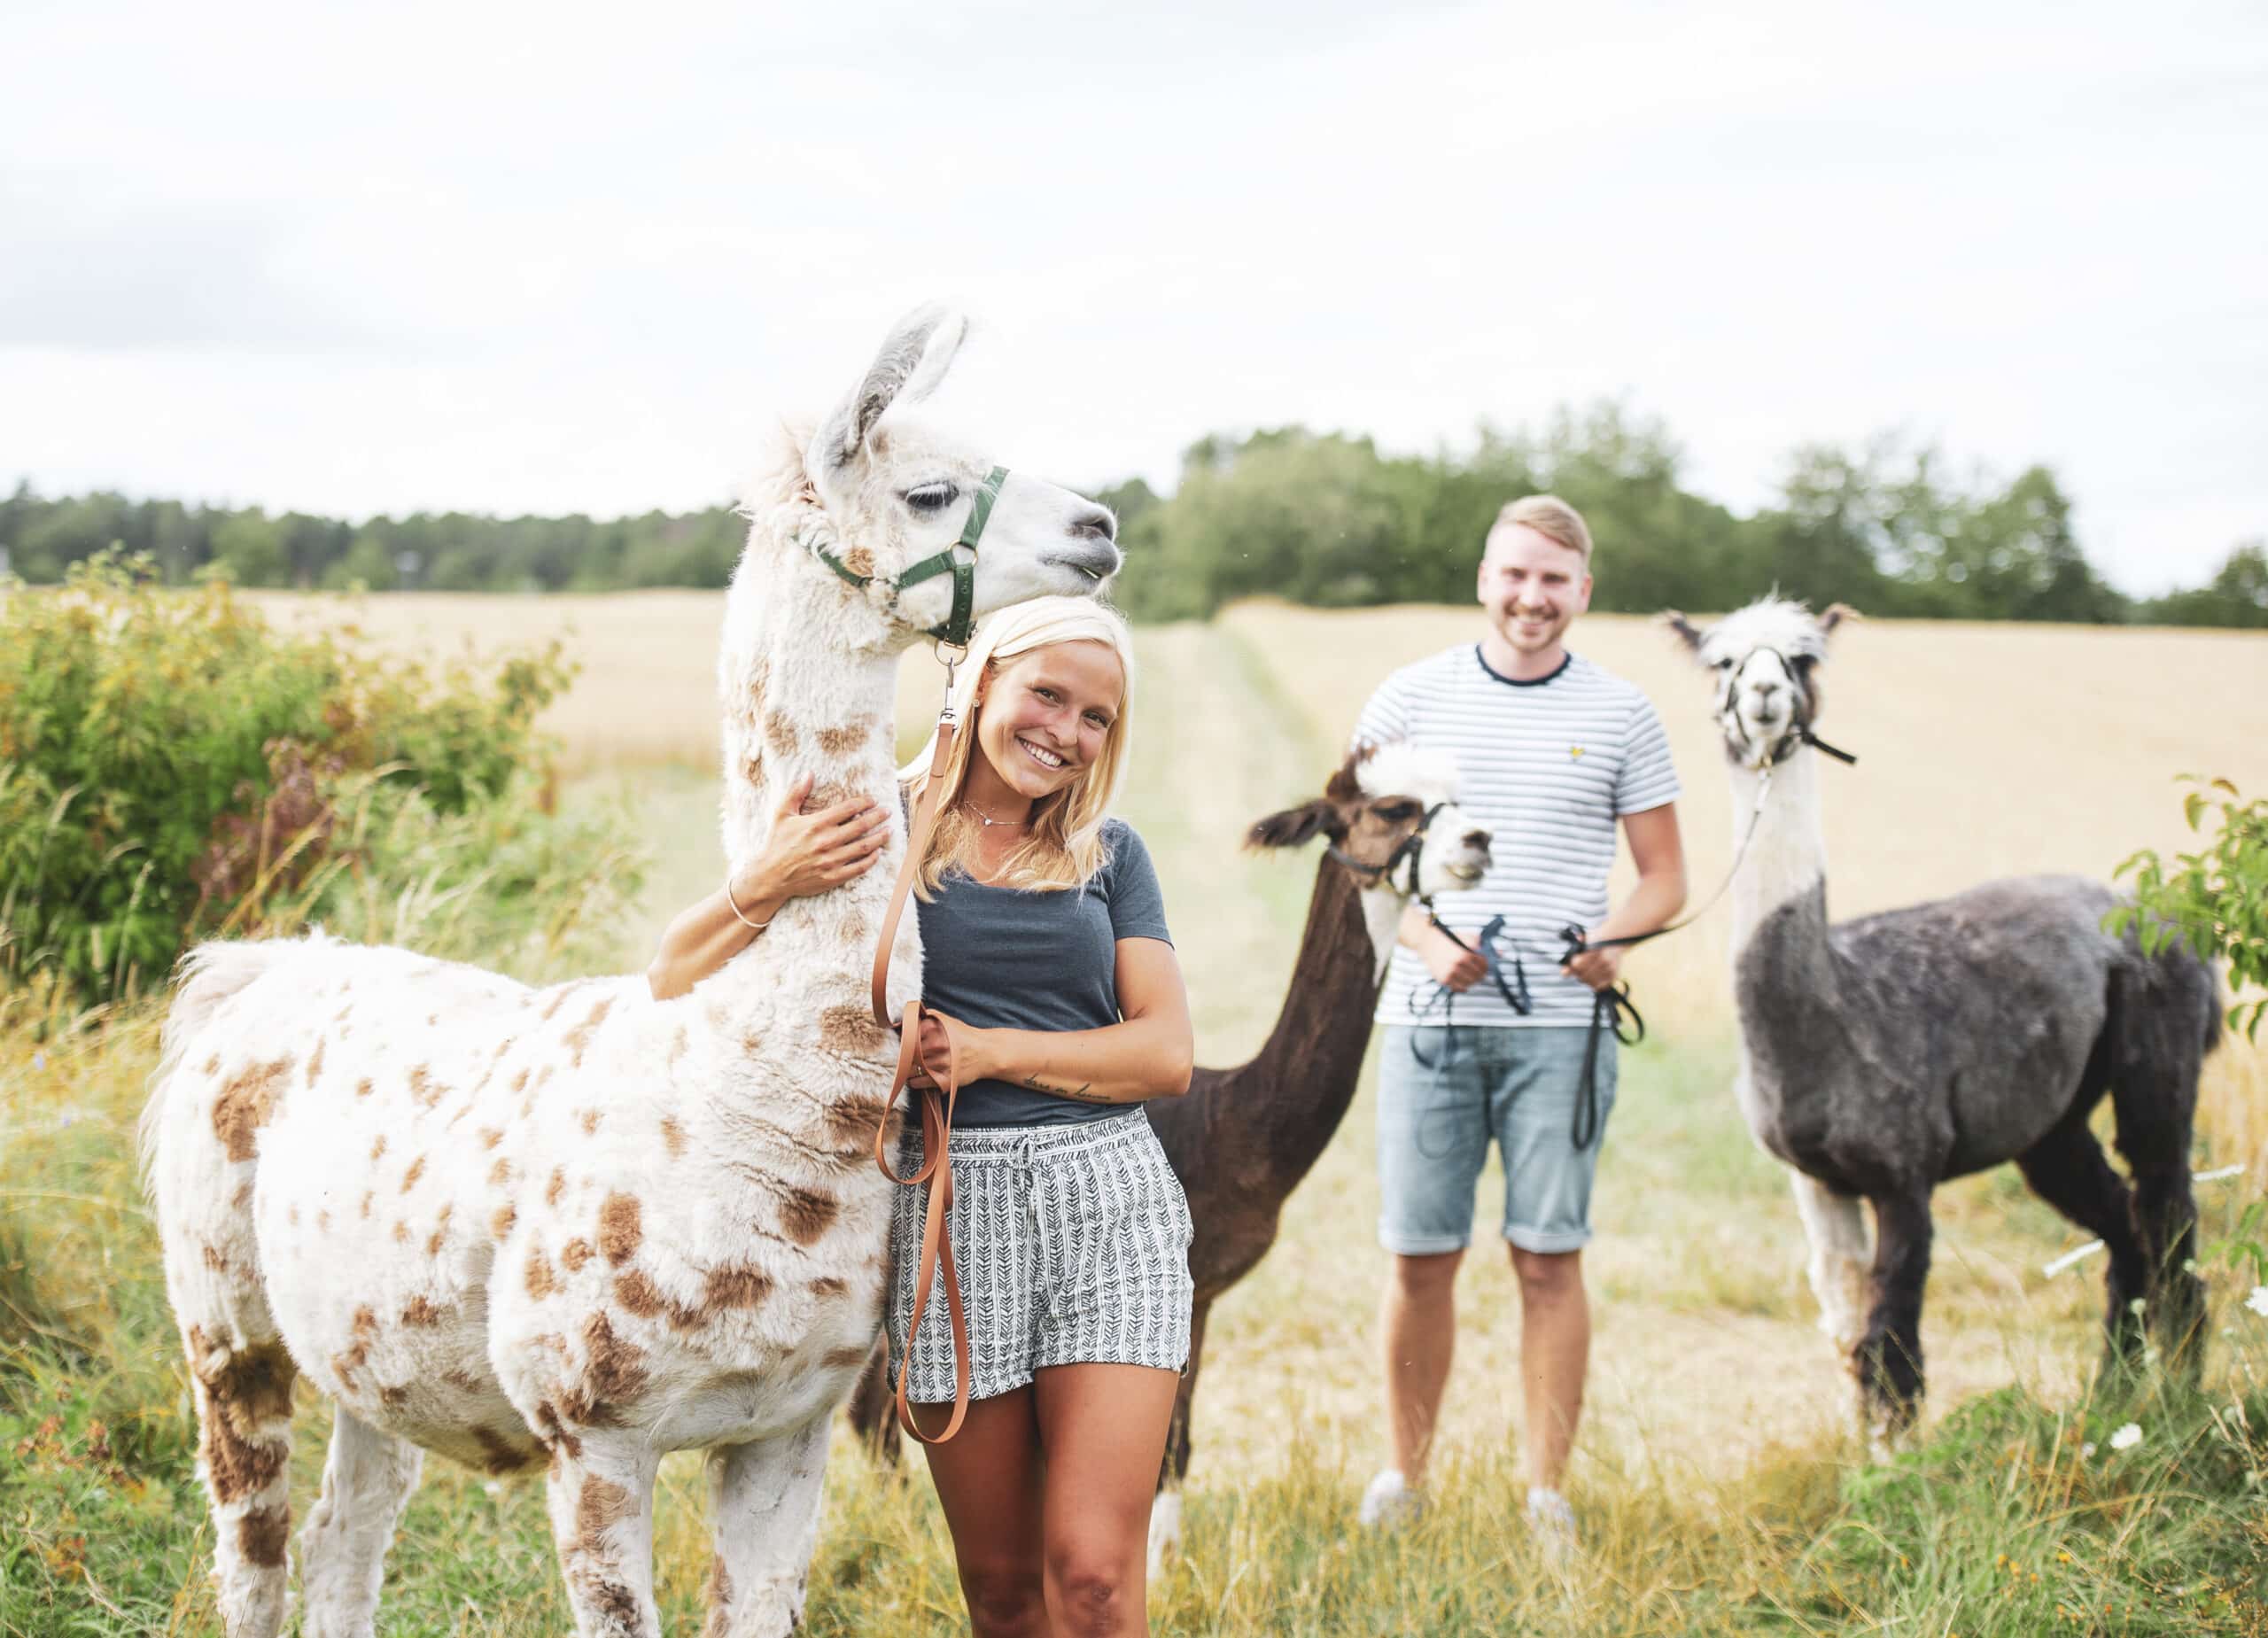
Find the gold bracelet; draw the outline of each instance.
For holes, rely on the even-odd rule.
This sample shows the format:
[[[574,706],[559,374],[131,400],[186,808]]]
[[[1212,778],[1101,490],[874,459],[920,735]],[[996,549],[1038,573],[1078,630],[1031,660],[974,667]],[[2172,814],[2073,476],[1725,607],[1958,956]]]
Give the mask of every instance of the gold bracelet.
[[[729,872],[724,880],[723,888],[728,904],[735,917],[746,927],[759,932],[769,926],[769,919],[761,922],[750,920],[741,909],[733,892],[732,880]]]

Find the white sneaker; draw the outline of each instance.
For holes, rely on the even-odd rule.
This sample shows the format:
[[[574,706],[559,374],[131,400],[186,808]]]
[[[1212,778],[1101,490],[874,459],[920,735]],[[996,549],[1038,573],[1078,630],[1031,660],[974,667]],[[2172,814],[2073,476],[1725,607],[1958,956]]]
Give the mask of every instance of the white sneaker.
[[[1377,1473],[1363,1492],[1359,1510],[1359,1521],[1364,1528],[1391,1528],[1410,1521],[1424,1510],[1423,1490],[1410,1488],[1400,1470],[1388,1468]]]
[[[1580,1545],[1576,1517],[1569,1501],[1557,1490],[1535,1486],[1528,1489],[1526,1511],[1531,1534],[1547,1563],[1561,1565],[1574,1556]]]

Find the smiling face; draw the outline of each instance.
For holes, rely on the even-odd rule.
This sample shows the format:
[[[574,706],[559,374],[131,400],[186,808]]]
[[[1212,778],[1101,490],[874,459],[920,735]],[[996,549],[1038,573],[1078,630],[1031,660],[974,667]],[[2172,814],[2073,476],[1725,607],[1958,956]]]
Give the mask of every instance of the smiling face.
[[[1034,802],[1068,788],[1102,757],[1122,708],[1127,678],[1118,655],[1107,642],[1082,640],[1051,644],[997,663],[980,685],[975,732],[978,749],[993,780],[1006,789],[987,793],[973,776],[968,793],[980,809],[1008,794]]]
[[[1478,574],[1477,594],[1499,640],[1520,655],[1547,654],[1562,640],[1572,620],[1588,609],[1593,586],[1581,553],[1521,523],[1502,523],[1490,532]]]

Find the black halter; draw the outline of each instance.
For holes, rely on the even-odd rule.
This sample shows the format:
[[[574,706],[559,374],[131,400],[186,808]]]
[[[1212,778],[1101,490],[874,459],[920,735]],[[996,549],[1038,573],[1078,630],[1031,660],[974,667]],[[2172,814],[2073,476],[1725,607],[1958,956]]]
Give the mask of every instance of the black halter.
[[[844,580],[861,589],[881,578],[899,595],[910,587],[944,573],[952,576],[952,600],[947,618],[927,633],[944,646],[966,652],[973,624],[974,580],[978,545],[1009,471],[994,466],[977,487],[961,532],[953,545],[905,568],[893,578],[856,571],[822,540],[804,540],[805,547]],[[958,554],[966,547],[966,559]]]
[[[1807,708],[1794,714],[1790,728],[1772,747],[1766,765],[1776,767],[1791,757],[1798,745],[1807,745],[1849,765],[1855,765],[1857,757],[1820,739],[1813,731]],[[1728,682],[1734,685],[1748,663],[1759,654],[1768,654],[1779,661],[1785,674],[1793,681],[1798,669],[1781,650],[1761,644],[1744,656]],[[1735,715],[1734,725],[1744,744],[1748,740],[1747,732]]]
[[[1366,889],[1385,886],[1405,858],[1410,861],[1409,893],[1432,912],[1431,898],[1418,893],[1425,835],[1433,821],[1448,804],[1445,801],[1433,803],[1425,811],[1418,826],[1394,848],[1383,863],[1373,866],[1355,858],[1336,843],[1326,845],[1326,854],[1363,880]]]

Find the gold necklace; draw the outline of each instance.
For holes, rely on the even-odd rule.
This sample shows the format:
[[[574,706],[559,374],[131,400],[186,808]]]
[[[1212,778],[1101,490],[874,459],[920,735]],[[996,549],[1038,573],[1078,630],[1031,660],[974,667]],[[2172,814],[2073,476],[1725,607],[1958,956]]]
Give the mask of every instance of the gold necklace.
[[[971,803],[965,800],[959,804],[960,811],[978,819],[981,825],[989,828],[998,827],[1018,828],[1027,827],[1030,822],[1029,818],[1015,821],[994,819],[985,814]]]

